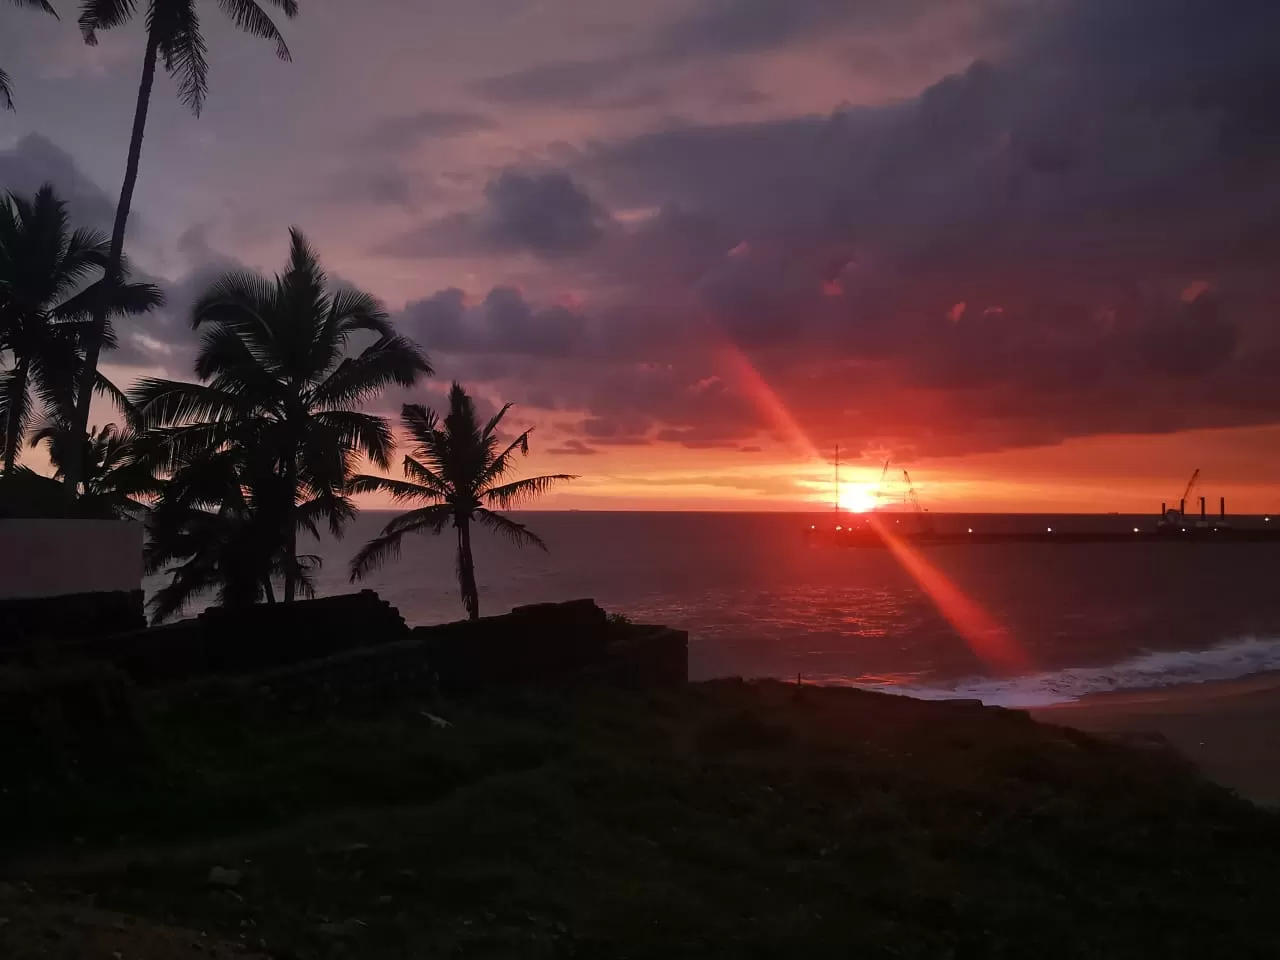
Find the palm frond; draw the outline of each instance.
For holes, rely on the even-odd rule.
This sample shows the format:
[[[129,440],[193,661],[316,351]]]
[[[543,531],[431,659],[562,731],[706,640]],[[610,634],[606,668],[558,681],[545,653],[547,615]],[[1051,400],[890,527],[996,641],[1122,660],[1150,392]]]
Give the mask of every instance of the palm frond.
[[[482,508],[475,511],[474,516],[476,521],[502,535],[518,546],[534,546],[546,552],[547,548],[544,541],[522,524],[487,509]]]
[[[219,0],[220,7],[235,23],[238,28],[256,37],[275,41],[277,46],[277,56],[286,62],[291,60],[291,55],[283,37],[268,14],[253,0]],[[286,16],[296,15],[296,7],[293,15],[286,12]]]
[[[204,38],[194,0],[167,0],[150,3],[148,9],[148,31],[154,31],[159,40],[158,51],[166,70],[177,82],[179,99],[198,117],[201,113],[208,91],[208,75],[207,44]]]
[[[395,385],[406,387],[413,386],[421,376],[431,375],[431,366],[416,344],[404,337],[395,335],[381,338],[355,357],[342,360],[327,378],[316,387],[313,394],[313,402],[320,407],[329,408],[361,403],[383,392],[387,387]]]
[[[374,463],[382,469],[389,469],[395,445],[391,429],[386,420],[375,415],[349,410],[326,410],[313,415],[313,422],[332,434],[332,442],[343,449],[349,449],[361,451]]]
[[[6,109],[12,111],[16,109],[12,96],[12,81],[9,75],[2,69],[0,69],[0,104]]]
[[[136,0],[81,0],[81,14],[79,18],[79,24],[86,43],[91,46],[97,44],[96,32],[113,28],[122,25],[132,18],[136,10]]]
[[[448,506],[434,505],[400,515],[386,525],[380,535],[365,544],[352,560],[350,571],[351,583],[358,580],[399,556],[403,538],[408,533],[427,531],[437,535],[443,530],[452,516]]]
[[[360,474],[351,478],[347,486],[348,492],[353,494],[376,493],[387,493],[398,503],[418,501],[437,501],[441,497],[434,489],[411,482],[375,475]]]
[[[556,474],[541,476],[519,480],[486,490],[482,494],[486,501],[503,509],[508,509],[546,494],[556,483],[577,479],[577,475]]]
[[[244,400],[212,386],[155,378],[140,378],[129,393],[129,400],[138,410],[144,423],[150,426],[173,426],[195,421],[230,421],[243,414],[246,408]]]

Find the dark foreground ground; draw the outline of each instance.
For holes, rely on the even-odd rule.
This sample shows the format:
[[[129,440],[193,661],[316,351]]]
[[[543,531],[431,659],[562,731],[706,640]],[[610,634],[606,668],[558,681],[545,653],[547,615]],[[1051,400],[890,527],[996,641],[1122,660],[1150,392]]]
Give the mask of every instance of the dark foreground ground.
[[[0,893],[0,956],[7,958],[361,957],[833,957],[837,958],[1279,957],[1280,819],[1207,782],[1163,748],[1126,746],[979,706],[926,703],[856,691],[722,682],[653,694],[509,695],[465,703],[426,700],[298,715],[283,714],[232,686],[166,704],[143,704],[121,730],[108,723],[86,736],[51,718],[38,745],[0,740],[15,756],[0,801],[4,826]]]

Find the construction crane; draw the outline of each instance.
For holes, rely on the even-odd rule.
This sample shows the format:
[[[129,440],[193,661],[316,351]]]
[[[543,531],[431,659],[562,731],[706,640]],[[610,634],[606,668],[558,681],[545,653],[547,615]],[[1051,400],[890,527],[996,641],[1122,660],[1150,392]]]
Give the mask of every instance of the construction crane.
[[[931,520],[922,506],[913,485],[908,471],[903,469],[903,477],[906,488],[906,498],[916,513],[921,533],[933,532]]]
[[[1200,469],[1196,468],[1189,481],[1179,502],[1179,512],[1185,516],[1186,512],[1186,502],[1197,484],[1200,474]]]
[[[878,509],[881,502],[881,498],[884,484],[890,464],[890,459],[886,459],[883,467],[881,476],[878,483],[875,494],[875,498],[876,508]]]

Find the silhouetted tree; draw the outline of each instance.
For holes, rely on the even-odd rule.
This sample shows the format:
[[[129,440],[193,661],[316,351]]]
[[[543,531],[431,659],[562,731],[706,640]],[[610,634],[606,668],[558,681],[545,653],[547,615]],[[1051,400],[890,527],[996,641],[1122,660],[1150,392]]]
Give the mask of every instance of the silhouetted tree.
[[[197,9],[202,5],[195,0],[147,0],[143,5],[147,37],[125,173],[114,220],[105,275],[108,282],[121,275],[124,239],[137,178],[157,60],[177,82],[179,97],[198,117],[208,91],[207,47]],[[219,0],[218,4],[239,29],[258,37],[275,41],[277,56],[286,61],[291,60],[289,50],[272,19],[255,0]],[[87,44],[97,44],[97,32],[126,24],[139,10],[138,0],[81,0],[80,25]],[[73,428],[86,434],[89,416],[89,395],[95,377],[106,324],[106,313],[96,312],[86,339],[86,363],[81,377]],[[65,477],[70,495],[74,496],[82,479],[78,458],[79,446],[73,446]],[[290,19],[298,13],[296,0],[266,0]]]
[[[355,512],[345,490],[361,454],[386,470],[394,449],[391,428],[384,419],[359,409],[391,385],[410,386],[432,369],[417,345],[396,333],[382,305],[373,296],[351,289],[326,290],[327,279],[312,248],[298,230],[292,230],[289,263],[273,281],[247,272],[232,272],[216,280],[193,307],[193,325],[204,332],[195,368],[200,384],[145,378],[136,383],[131,397],[145,426],[161,431],[161,469],[181,480],[182,472],[208,471],[242,490],[248,506],[232,509],[231,516],[254,516],[252,543],[270,528],[279,536],[283,558],[271,570],[284,573],[284,600],[293,600],[301,573],[295,554],[298,528],[316,533],[317,522],[325,519],[336,536]],[[189,485],[204,494],[217,486],[201,475]],[[361,351],[347,355],[351,339],[362,336],[371,340]],[[202,505],[207,501],[182,495],[177,500]]]
[[[575,479],[573,475],[559,474],[509,481],[516,452],[527,455],[530,429],[504,445],[496,433],[511,404],[507,404],[483,426],[478,421],[473,401],[456,381],[450,388],[448,412],[442,423],[435,412],[418,405],[405,405],[400,422],[414,442],[413,455],[403,458],[403,480],[367,475],[355,477],[349,488],[352,493],[375,492],[389,493],[396,502],[426,504],[392,519],[378,536],[361,549],[351,564],[351,579],[355,581],[399,554],[404,534],[425,531],[437,535],[452,524],[457,535],[457,576],[464,606],[471,620],[479,617],[479,596],[475,578],[470,529],[473,522],[489,527],[519,545],[533,545],[545,550],[544,542],[524,526],[490,508],[506,509],[544,494],[555,482]]]
[[[11,80],[7,74],[0,68],[0,102],[6,109],[11,110],[15,109],[12,97]],[[11,4],[21,7],[26,7],[41,10],[57,18],[56,11],[47,0],[10,0]]]
[[[5,474],[12,473],[34,409],[33,391],[50,413],[72,410],[81,363],[80,344],[90,316],[102,307],[106,315],[141,314],[163,303],[161,291],[153,285],[115,282],[112,290],[104,277],[87,282],[106,267],[107,243],[103,235],[90,229],[71,230],[65,204],[58,199],[52,187],[45,184],[31,199],[8,193],[0,202],[0,352],[10,353],[11,367],[0,374],[0,422],[3,426],[2,462]],[[104,331],[108,347],[115,345],[109,322]],[[110,388],[100,377],[94,379],[99,390]]]
[[[291,513],[286,481],[277,469],[274,458],[253,443],[253,425],[242,425],[235,440],[213,450],[196,449],[178,459],[149,517],[144,560],[147,574],[166,572],[171,579],[149,602],[153,622],[161,622],[183,611],[195,597],[211,592],[223,607],[243,607],[257,602],[277,600],[272,582],[289,578],[297,592],[306,597],[314,594],[310,572],[320,564],[318,558],[289,556],[286,529],[295,521],[315,533],[317,514],[333,515],[333,504],[302,504]],[[355,512],[349,504],[338,504],[346,520]]]
[[[161,493],[162,485],[153,468],[154,457],[148,447],[149,438],[138,434],[130,428],[112,424],[93,429],[86,440],[73,433],[66,418],[48,422],[31,436],[31,447],[46,444],[57,477],[61,478],[67,445],[75,439],[85,444],[82,460],[85,466],[84,492],[81,501],[92,501],[90,512],[100,515],[111,515],[123,519],[143,520],[149,511],[145,500]]]

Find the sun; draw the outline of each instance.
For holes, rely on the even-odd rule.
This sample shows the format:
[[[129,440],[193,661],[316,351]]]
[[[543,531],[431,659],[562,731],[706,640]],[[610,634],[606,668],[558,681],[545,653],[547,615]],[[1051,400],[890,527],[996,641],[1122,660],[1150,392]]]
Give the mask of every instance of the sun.
[[[842,488],[840,493],[839,504],[842,510],[853,513],[863,513],[873,510],[879,505],[877,496],[873,491],[861,485],[851,484]]]

